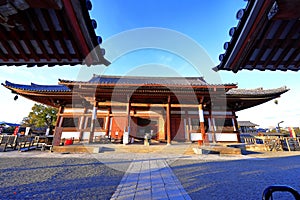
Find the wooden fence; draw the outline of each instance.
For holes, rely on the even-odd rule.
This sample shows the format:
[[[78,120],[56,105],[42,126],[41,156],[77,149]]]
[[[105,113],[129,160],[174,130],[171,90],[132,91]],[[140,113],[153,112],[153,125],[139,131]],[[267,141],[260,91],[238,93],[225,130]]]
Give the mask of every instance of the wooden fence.
[[[267,150],[270,151],[300,151],[300,139],[299,137],[295,138],[290,137],[274,136],[252,136],[254,137],[248,136],[241,136],[241,139],[242,143],[255,145],[256,144],[265,144]]]

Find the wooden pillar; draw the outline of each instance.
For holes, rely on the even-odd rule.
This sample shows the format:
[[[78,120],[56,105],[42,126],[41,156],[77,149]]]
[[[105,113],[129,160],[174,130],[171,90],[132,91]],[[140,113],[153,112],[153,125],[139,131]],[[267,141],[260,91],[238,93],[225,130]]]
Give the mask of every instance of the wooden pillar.
[[[212,142],[215,143],[216,143],[216,137],[215,128],[214,121],[212,117],[212,112],[210,109],[209,113],[210,119],[210,124],[209,124],[212,136]]]
[[[81,118],[79,126],[79,132],[80,130],[79,137],[79,141],[82,141],[84,130],[85,115],[87,111],[87,108],[85,107],[83,112],[83,116],[81,116]]]
[[[167,145],[170,145],[171,143],[171,98],[172,97],[168,96],[168,103],[166,109],[166,115],[167,131]]]
[[[56,126],[55,129],[54,136],[52,144],[54,146],[59,146],[60,144],[61,137],[62,133],[62,128],[60,127],[61,125],[61,115],[64,111],[64,106],[60,106],[59,109],[57,116]]]
[[[131,106],[130,97],[127,96],[128,103],[126,107],[127,118],[126,122],[126,126],[124,131],[126,132],[127,131],[129,135],[130,133],[129,134],[130,130],[130,126],[131,116],[130,117]]]
[[[59,127],[60,125],[61,115],[64,111],[64,106],[60,106],[57,114],[56,127]]]
[[[233,119],[236,135],[237,133],[237,139],[238,143],[241,143],[240,133],[238,125],[237,116],[235,115],[235,111],[232,111],[233,115]]]
[[[185,125],[185,129],[187,136],[186,140],[189,141],[191,140],[190,135],[190,126],[189,119],[188,110],[186,110],[185,113],[185,121],[186,121]]]
[[[95,124],[97,117],[97,109],[98,103],[96,100],[94,103],[93,109],[91,122],[90,133],[89,141],[88,141],[89,143],[93,142],[95,128]]]
[[[206,136],[205,132],[204,117],[203,108],[202,104],[199,104],[198,108],[199,112],[200,129],[200,130],[202,138],[202,140],[198,140],[198,145],[201,146],[203,145],[203,140],[204,142],[206,138],[204,137]]]
[[[109,136],[110,128],[110,120],[111,108],[109,108],[108,111],[106,119],[105,130],[105,135],[108,136]]]

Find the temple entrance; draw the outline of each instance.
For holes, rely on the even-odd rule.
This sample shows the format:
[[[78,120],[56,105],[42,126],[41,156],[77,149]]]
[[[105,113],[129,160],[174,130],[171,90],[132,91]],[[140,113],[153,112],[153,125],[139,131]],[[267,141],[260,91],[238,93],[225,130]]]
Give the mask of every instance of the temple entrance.
[[[150,134],[152,137],[152,139],[157,139],[158,131],[158,126],[159,126],[158,122],[158,118],[156,118],[150,117],[152,118],[144,117],[132,117],[130,129],[130,135],[139,139],[144,139],[146,133]]]

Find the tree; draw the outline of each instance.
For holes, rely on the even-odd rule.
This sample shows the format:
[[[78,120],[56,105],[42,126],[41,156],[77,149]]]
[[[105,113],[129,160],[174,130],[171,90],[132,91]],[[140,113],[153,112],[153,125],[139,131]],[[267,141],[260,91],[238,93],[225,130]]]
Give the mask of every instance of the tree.
[[[32,111],[29,113],[27,117],[23,118],[22,125],[23,126],[31,127],[32,129],[41,128],[50,128],[55,125],[55,121],[56,123],[58,109],[49,106],[45,106],[41,104],[34,104],[33,108],[32,106]]]

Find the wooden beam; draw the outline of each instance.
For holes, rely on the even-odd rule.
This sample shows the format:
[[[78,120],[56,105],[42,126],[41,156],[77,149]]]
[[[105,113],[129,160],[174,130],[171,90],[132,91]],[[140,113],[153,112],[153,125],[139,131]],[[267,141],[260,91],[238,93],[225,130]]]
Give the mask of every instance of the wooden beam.
[[[133,103],[132,101],[131,106],[132,107],[166,107],[169,105],[167,104],[146,103]],[[98,106],[113,106],[126,107],[128,103],[116,102],[98,102]],[[198,108],[199,105],[197,104],[171,104],[171,108]]]
[[[300,48],[299,48],[295,50],[286,62],[286,66],[288,67],[289,65],[293,65],[292,64],[296,58],[300,53]],[[299,65],[298,68],[300,67]]]
[[[300,17],[300,12],[299,14],[300,6],[300,2],[296,0],[280,0],[276,1],[278,4],[279,9],[278,13],[273,17],[276,19],[284,19],[284,20],[299,19]]]
[[[7,53],[5,57],[7,57],[11,58],[15,61],[19,60],[17,58],[17,57],[16,53],[13,50],[13,49],[9,43],[7,37],[6,38],[5,34],[2,33],[2,30],[0,33],[0,37],[4,39],[5,40],[1,42],[4,49],[6,50],[8,54]]]
[[[240,62],[245,59],[241,59],[241,58],[245,58],[247,56],[249,57],[249,55],[242,55],[244,52],[244,51],[251,40],[252,39],[251,36],[253,36],[255,32],[256,32],[259,30],[261,23],[263,23],[262,17],[263,19],[265,15],[265,10],[266,10],[270,7],[269,2],[270,1],[264,1],[262,5],[260,10],[257,15],[257,18],[256,18],[258,22],[254,23],[249,31],[249,32],[243,41],[244,41],[239,49],[242,49],[236,53],[238,54],[236,55],[235,55],[233,60],[230,66],[229,67],[235,72],[239,71],[238,70],[238,67],[241,65]],[[243,33],[244,32],[240,33],[243,34]]]
[[[38,8],[53,9],[60,10],[62,6],[62,4],[61,0],[52,0],[42,1],[30,0],[26,0],[26,1],[32,9],[33,8]]]
[[[72,59],[68,49],[66,46],[64,39],[65,38],[59,37],[58,39],[58,43],[59,42],[62,49],[64,53],[64,54],[68,60],[69,61],[73,60]],[[46,10],[41,10],[41,12],[43,15],[46,21],[48,27],[52,27],[53,26],[49,14]],[[50,29],[49,31],[51,38],[54,38],[56,34],[56,31],[51,29],[52,28],[48,28]],[[54,50],[53,52],[55,52]]]
[[[80,52],[75,42],[73,41],[77,41],[73,34],[70,34],[63,28],[62,29],[63,38],[71,40],[70,41],[72,46],[75,53],[74,56],[76,58],[80,57]],[[55,10],[55,13],[57,16],[60,27],[64,27],[68,27],[68,25],[65,18],[64,17],[60,11]],[[61,36],[60,38],[62,38]]]
[[[85,61],[88,66],[92,64],[93,63],[93,59],[90,53],[90,50],[85,39],[85,37],[82,31],[76,15],[71,1],[68,0],[63,2],[64,4],[64,9],[67,14],[69,17],[68,21],[71,28],[75,36],[78,41],[78,46],[80,49],[83,56],[87,56],[86,57]]]
[[[36,16],[33,13],[33,18],[32,20],[29,13],[24,13],[18,18],[24,27],[25,31],[24,32],[26,35],[26,37],[31,36],[28,38],[32,37],[36,38],[35,40],[42,52],[42,54],[38,54],[36,50],[35,50],[36,48],[32,43],[31,41],[29,46],[27,42],[27,49],[28,47],[31,51],[31,54],[33,54],[37,56],[38,58],[39,59],[35,61],[40,61],[40,59],[44,58],[48,61],[50,61],[51,60],[46,49],[42,43],[40,39],[41,35],[44,35],[42,34],[37,34],[40,32],[32,30],[31,26],[28,22],[34,21],[34,23],[37,23],[36,25],[38,30],[39,27],[41,32],[43,29],[39,26],[39,22],[37,22]],[[22,31],[18,32],[21,33],[21,32]],[[25,39],[24,41],[26,41]]]
[[[37,19],[38,13],[33,11],[34,10],[30,10],[27,12],[29,19],[31,19],[33,21],[37,29],[36,33],[37,38],[36,41],[38,43],[43,55],[48,55],[52,56],[59,61],[63,60],[62,59],[56,47],[54,42],[50,36],[49,34],[45,34],[44,28],[42,26],[41,22]],[[47,41],[53,53],[54,54],[49,54],[47,49],[46,49],[44,45],[41,41],[43,36],[47,37]],[[44,17],[42,12],[41,15],[40,17]]]
[[[5,40],[7,44],[8,42],[8,45],[12,45],[7,41],[9,41],[14,44],[14,45],[18,51],[22,59],[23,59],[28,62],[29,60],[27,56],[25,54],[23,48],[20,43],[19,41],[14,42],[15,39],[19,37],[14,34],[14,31],[10,31],[10,32],[5,31],[3,26],[0,26],[0,36],[3,40],[3,43]],[[8,38],[10,37],[8,36],[13,35],[13,39]],[[2,46],[5,47],[5,44]],[[7,56],[3,56],[4,58]],[[12,51],[12,48],[11,49]]]

